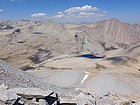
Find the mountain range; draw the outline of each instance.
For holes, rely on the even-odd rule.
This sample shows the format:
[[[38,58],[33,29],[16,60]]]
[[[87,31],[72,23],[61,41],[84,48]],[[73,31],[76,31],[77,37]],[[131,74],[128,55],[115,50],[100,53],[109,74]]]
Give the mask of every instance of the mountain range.
[[[11,89],[15,90],[6,90],[6,92],[14,91],[18,92],[24,88],[38,88],[49,91],[48,89],[54,92],[58,93],[61,102],[68,102],[80,103],[75,105],[86,105],[86,103],[91,103],[88,105],[96,105],[97,101],[98,105],[112,105],[112,101],[114,105],[139,105],[140,99],[140,32],[140,24],[133,24],[125,23],[119,20],[112,18],[113,19],[103,20],[95,23],[81,24],[61,24],[56,22],[52,20],[44,21],[22,20],[18,21],[14,23],[10,21],[0,22],[0,79],[0,84],[4,83],[5,85],[0,86],[0,92],[7,86]],[[29,94],[24,94],[21,92],[24,97],[28,97]],[[4,100],[3,98],[4,96],[0,94],[0,100]],[[115,93],[110,96],[110,92]],[[30,94],[30,98],[31,97],[35,96]],[[9,93],[5,93],[6,95]]]

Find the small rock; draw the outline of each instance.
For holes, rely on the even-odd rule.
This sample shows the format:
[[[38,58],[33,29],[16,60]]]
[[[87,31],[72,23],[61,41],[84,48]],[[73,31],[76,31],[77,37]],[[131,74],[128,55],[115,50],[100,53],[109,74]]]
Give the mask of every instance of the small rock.
[[[25,105],[23,104],[27,101],[23,98],[21,98],[18,103],[22,105]]]
[[[4,73],[4,69],[0,68],[0,74],[3,74]]]
[[[35,97],[34,99],[33,97],[32,102],[37,102]]]
[[[39,99],[39,105],[48,105],[48,104],[45,99]]]

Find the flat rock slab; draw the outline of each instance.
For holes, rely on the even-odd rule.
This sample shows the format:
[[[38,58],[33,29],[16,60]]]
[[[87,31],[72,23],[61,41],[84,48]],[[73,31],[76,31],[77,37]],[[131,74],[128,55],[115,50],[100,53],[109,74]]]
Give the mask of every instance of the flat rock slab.
[[[50,94],[54,93],[54,92],[50,90],[46,91],[44,91],[38,88],[12,88],[14,89],[9,89],[2,92],[1,92],[0,96],[0,100],[4,101],[5,102],[8,100],[12,100],[17,99],[18,96],[16,95],[20,95],[24,97],[31,98],[36,97],[40,97],[41,98],[42,97],[43,98],[50,95]]]

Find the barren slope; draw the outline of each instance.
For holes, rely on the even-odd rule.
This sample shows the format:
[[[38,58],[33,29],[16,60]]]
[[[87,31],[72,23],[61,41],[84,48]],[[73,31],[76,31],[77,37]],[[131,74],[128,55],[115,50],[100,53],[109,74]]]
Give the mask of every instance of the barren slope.
[[[139,31],[140,29],[139,25],[133,25],[126,23],[124,23],[116,19],[111,19],[109,20],[105,20],[98,22],[94,24],[86,25],[82,25],[74,28],[72,29],[80,30],[86,33],[86,35],[92,39],[93,40],[97,41],[103,45],[107,48],[110,48],[111,46],[116,48],[121,47],[127,45],[129,45],[140,40],[140,35]]]

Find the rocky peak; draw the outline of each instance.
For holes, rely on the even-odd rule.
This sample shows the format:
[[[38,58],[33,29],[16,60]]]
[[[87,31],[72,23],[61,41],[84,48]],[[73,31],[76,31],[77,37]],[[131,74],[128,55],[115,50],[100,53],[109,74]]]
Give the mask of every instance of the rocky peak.
[[[39,21],[27,20],[21,20],[16,22],[16,26],[20,27],[31,26],[35,25],[35,24],[39,23]]]
[[[11,25],[13,23],[9,20],[4,21],[0,22],[0,24],[5,25]]]
[[[50,19],[46,22],[49,23],[57,23],[51,19]]]
[[[113,18],[112,18],[107,21],[114,22],[122,22],[120,20]]]
[[[58,23],[51,19],[47,21],[46,24],[50,26],[61,28],[64,28],[64,26]]]
[[[9,28],[13,28],[11,27],[12,23],[10,20],[7,20],[5,21],[0,22],[0,28],[4,28],[4,29],[8,27]]]

